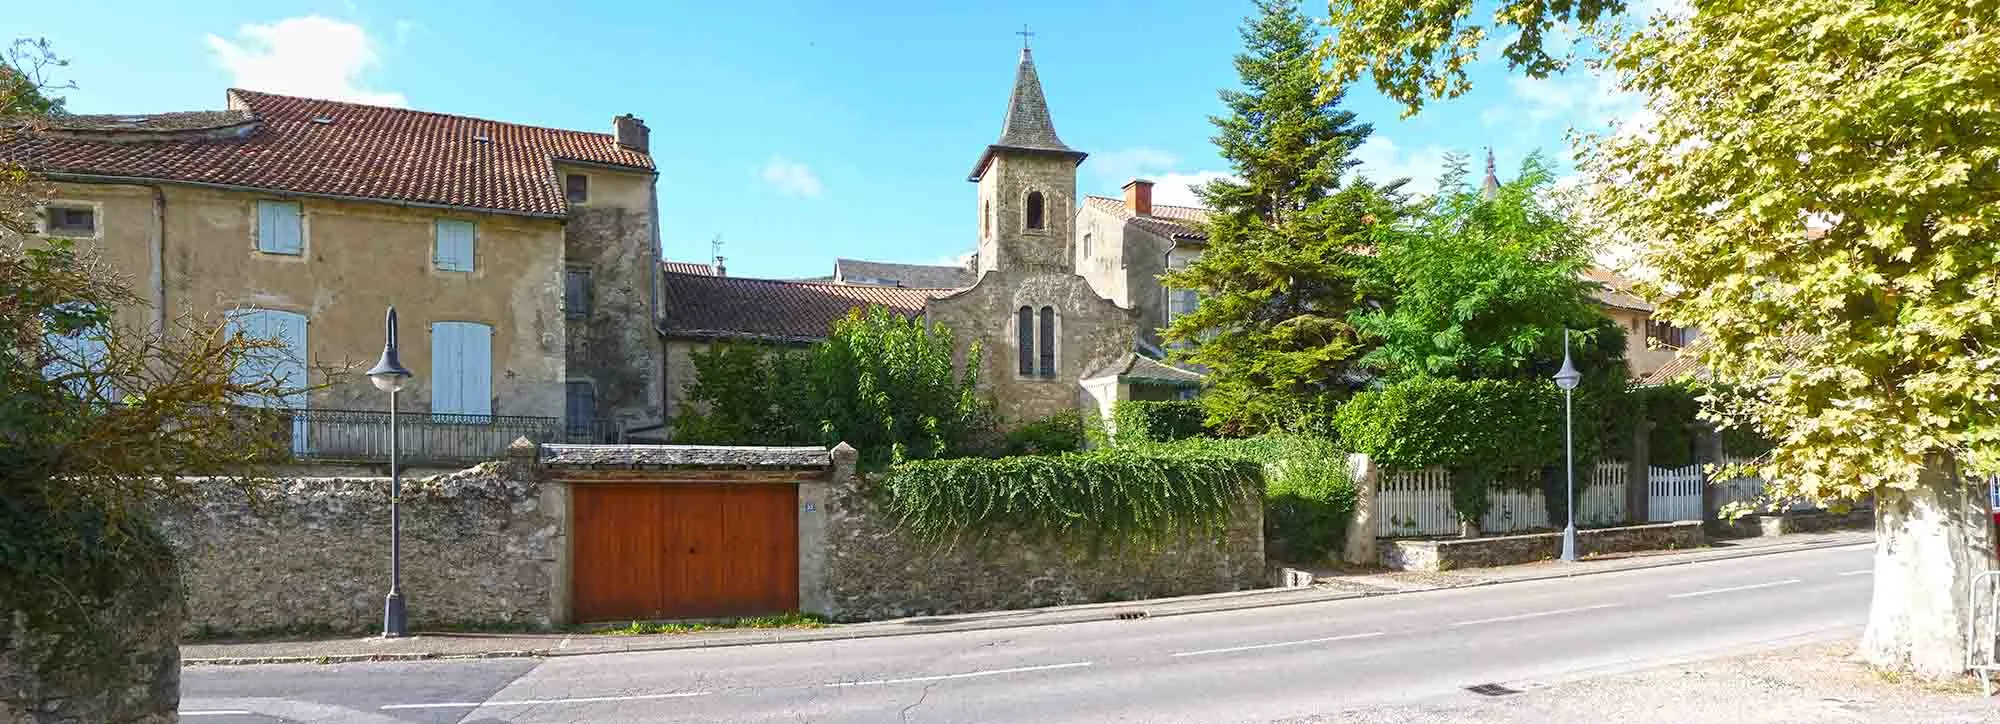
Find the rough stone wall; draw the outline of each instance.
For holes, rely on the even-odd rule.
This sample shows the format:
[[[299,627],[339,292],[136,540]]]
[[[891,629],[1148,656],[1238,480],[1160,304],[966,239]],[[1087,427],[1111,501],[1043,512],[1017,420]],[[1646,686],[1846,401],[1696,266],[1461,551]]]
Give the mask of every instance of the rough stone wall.
[[[208,483],[194,502],[166,510],[160,525],[179,553],[189,615],[186,630],[191,633],[221,634],[296,630],[379,631],[389,572],[388,478],[291,478],[280,480],[252,501],[226,483]],[[421,480],[405,479],[402,500],[402,581],[413,630],[449,624],[511,624],[541,627],[551,624],[551,598],[564,526],[559,485],[540,486],[526,463],[500,462]]]
[[[1133,310],[1121,308],[1099,295],[1085,278],[1068,272],[1025,271],[1005,268],[987,272],[973,287],[953,295],[931,300],[926,307],[927,320],[946,324],[956,334],[957,362],[963,365],[974,340],[982,346],[980,385],[995,398],[1000,413],[1010,424],[1030,421],[1064,410],[1088,409],[1089,400],[1078,381],[1131,353],[1136,327]],[[1052,378],[1019,375],[1016,310],[1025,305],[1037,310],[1046,305],[1057,309],[1057,374]]]
[[[978,183],[982,216],[978,266],[982,273],[996,269],[1072,271],[1075,221],[1080,200],[1075,193],[1076,162],[1070,156],[1021,152],[998,153]],[[1038,230],[1026,226],[1026,199],[1030,191],[1043,194],[1044,226]]]
[[[591,282],[591,309],[584,319],[568,319],[566,380],[593,383],[597,417],[635,423],[659,421],[662,417],[662,351],[653,308],[659,253],[650,198],[651,179],[603,172],[591,174],[591,203],[573,207],[565,229],[565,264],[572,269],[589,269]]]
[[[100,671],[74,661],[58,663],[48,655],[58,647],[74,654],[75,639],[28,627],[23,613],[0,608],[0,724],[170,724],[178,720],[180,671],[179,634],[185,615],[175,583],[170,577],[153,585],[122,587],[114,599],[82,602],[113,649],[113,665]]]
[[[836,474],[826,490],[824,532],[827,548],[823,561],[826,610],[818,612],[842,622],[1199,594],[1249,589],[1265,586],[1261,491],[1243,500],[1221,540],[1194,533],[1164,543],[1157,549],[1108,549],[1100,554],[1010,535],[995,539],[963,541],[954,546],[934,546],[910,539],[865,491],[870,479]]]
[[[1449,540],[1381,540],[1381,565],[1395,570],[1440,571],[1518,564],[1553,559],[1561,553],[1561,533],[1543,533],[1525,535]],[[1579,555],[1587,556],[1607,553],[1695,548],[1706,544],[1702,524],[1696,521],[1584,530],[1578,532]]]

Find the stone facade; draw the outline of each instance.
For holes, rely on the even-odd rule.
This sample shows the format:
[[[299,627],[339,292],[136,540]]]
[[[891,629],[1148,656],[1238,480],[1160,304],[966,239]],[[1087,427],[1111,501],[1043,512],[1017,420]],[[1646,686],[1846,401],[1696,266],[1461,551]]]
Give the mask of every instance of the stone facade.
[[[636,426],[662,421],[664,401],[662,343],[655,321],[658,277],[657,202],[652,175],[558,165],[563,174],[580,174],[589,178],[590,200],[572,206],[564,231],[565,269],[589,272],[589,311],[567,310],[566,382],[591,384],[596,417]]]
[[[48,654],[57,645],[74,654],[75,638],[65,638],[61,644],[47,632],[28,628],[21,612],[0,609],[0,724],[170,724],[178,720],[180,670],[179,635],[185,612],[172,577],[152,585],[123,587],[112,601],[83,601],[118,663],[104,670],[93,670],[89,665],[73,662],[55,663]]]
[[[825,491],[823,530],[826,546],[822,575],[824,610],[814,611],[839,621],[860,621],[1246,590],[1266,586],[1261,490],[1242,502],[1220,540],[1201,534],[1184,535],[1153,548],[1110,549],[1092,554],[1079,540],[1063,544],[1024,539],[1016,534],[939,546],[917,542],[900,531],[896,520],[869,497],[870,478],[836,475]]]
[[[1130,355],[1135,326],[1132,310],[1122,309],[1097,294],[1086,280],[1074,274],[1001,269],[986,272],[972,288],[930,301],[926,312],[928,321],[943,323],[956,333],[958,362],[963,365],[974,341],[982,347],[980,386],[992,395],[1003,418],[1010,424],[1027,422],[1061,411],[1083,409],[1088,401],[1079,380]],[[1056,373],[1053,377],[1020,374],[1018,363],[1019,343],[1016,311],[1023,306],[1038,310],[1047,305],[1056,311]]]
[[[1518,564],[1553,559],[1560,555],[1562,535],[1558,532],[1485,538],[1413,540],[1380,540],[1381,565],[1393,569],[1431,572]],[[1578,532],[1579,554],[1584,556],[1631,551],[1688,549],[1705,545],[1702,523],[1695,521],[1583,530]]]
[[[194,502],[165,511],[160,524],[179,552],[189,614],[188,633],[219,634],[301,630],[359,632],[379,630],[388,574],[388,478],[296,478],[279,480],[250,499],[229,484],[208,481]],[[526,463],[496,462],[429,479],[403,480],[403,586],[413,629],[454,624],[500,624],[540,627],[552,624],[552,596],[564,534],[564,503],[558,486],[542,486]]]

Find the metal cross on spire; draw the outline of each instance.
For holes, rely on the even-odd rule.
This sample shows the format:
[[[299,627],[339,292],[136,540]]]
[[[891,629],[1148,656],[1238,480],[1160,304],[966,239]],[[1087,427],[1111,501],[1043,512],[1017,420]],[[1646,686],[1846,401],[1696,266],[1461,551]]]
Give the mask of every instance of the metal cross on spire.
[[[1035,33],[1031,32],[1027,24],[1023,24],[1022,30],[1014,33],[1023,37],[1023,50],[1028,50],[1030,47],[1030,39]]]

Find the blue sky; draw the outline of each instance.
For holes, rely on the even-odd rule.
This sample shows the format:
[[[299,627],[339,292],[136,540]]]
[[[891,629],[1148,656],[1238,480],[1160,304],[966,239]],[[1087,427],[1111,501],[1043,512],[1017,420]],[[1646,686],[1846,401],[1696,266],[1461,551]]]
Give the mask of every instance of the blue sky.
[[[7,37],[41,36],[73,63],[58,76],[77,85],[65,94],[74,113],[145,112],[221,108],[228,86],[395,105],[552,127],[608,131],[612,116],[631,111],[648,121],[661,174],[662,234],[667,258],[701,260],[719,235],[733,275],[787,277],[829,274],[835,256],[933,264],[971,250],[975,240],[974,186],[963,179],[982,148],[998,135],[1025,22],[1033,27],[1036,59],[1058,130],[1067,143],[1092,155],[1080,169],[1079,192],[1115,196],[1124,180],[1139,174],[1160,182],[1160,201],[1186,199],[1185,183],[1227,171],[1208,141],[1219,88],[1231,87],[1245,1],[940,3],[855,1],[714,3],[684,1],[544,5],[531,13],[505,2],[347,0],[172,3],[74,0],[11,8]],[[1469,96],[1430,106],[1416,119],[1398,120],[1398,108],[1365,87],[1351,91],[1347,105],[1377,129],[1361,156],[1371,177],[1413,176],[1426,187],[1447,150],[1495,148],[1503,173],[1534,149],[1567,159],[1565,130],[1630,112],[1632,102],[1585,73],[1539,81],[1511,77],[1499,61],[1481,61]],[[1307,13],[1323,17],[1325,6],[1308,0]]]

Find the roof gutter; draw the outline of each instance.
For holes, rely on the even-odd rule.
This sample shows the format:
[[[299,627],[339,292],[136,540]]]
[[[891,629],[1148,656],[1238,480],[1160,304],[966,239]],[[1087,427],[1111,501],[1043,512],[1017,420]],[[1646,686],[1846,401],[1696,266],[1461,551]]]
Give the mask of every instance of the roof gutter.
[[[657,177],[659,173],[657,169],[651,169],[643,167],[592,161],[552,155],[551,159],[556,163],[623,172],[632,173],[641,173]]]
[[[561,220],[566,218],[565,214],[530,212],[490,208],[324,193],[295,191],[263,187],[134,176],[116,176],[59,172],[43,172],[42,177],[58,181],[136,185],[173,185],[252,193],[382,204],[408,208],[422,208]]]

